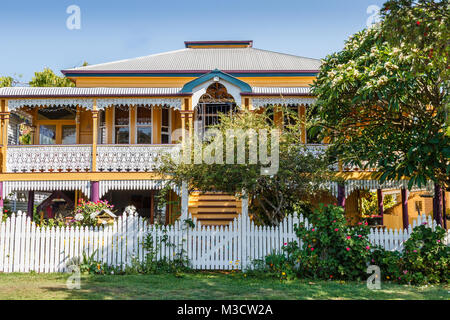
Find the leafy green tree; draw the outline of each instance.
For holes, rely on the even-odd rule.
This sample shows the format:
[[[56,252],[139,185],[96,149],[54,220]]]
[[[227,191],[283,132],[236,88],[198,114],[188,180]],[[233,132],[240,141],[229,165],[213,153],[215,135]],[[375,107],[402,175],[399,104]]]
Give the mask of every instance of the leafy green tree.
[[[448,66],[449,12],[448,0],[439,1],[429,0],[390,0],[385,3],[382,9],[382,18],[379,24],[357,33],[349,38],[342,51],[329,55],[324,59],[319,75],[313,86],[313,91],[317,98],[316,106],[319,117],[316,128],[321,128],[322,136],[328,136],[332,145],[330,152],[345,162],[365,167],[377,167],[378,178],[382,182],[388,179],[410,178],[410,187],[415,183],[420,186],[431,180],[440,185],[450,185],[450,138],[448,133],[449,79],[450,70]]]
[[[9,87],[13,86],[14,80],[13,78],[9,76],[4,76],[6,77],[0,77],[0,87]]]
[[[217,191],[238,195],[243,192],[248,195],[250,212],[257,222],[275,225],[288,213],[292,211],[299,205],[299,199],[305,199],[320,192],[323,188],[323,182],[330,178],[327,169],[327,160],[319,155],[308,152],[299,144],[301,131],[298,118],[281,133],[279,144],[279,157],[278,170],[271,175],[262,175],[260,171],[269,165],[258,162],[252,165],[248,158],[255,154],[254,149],[255,145],[249,137],[244,134],[250,130],[257,132],[263,129],[270,133],[272,129],[278,129],[267,113],[260,114],[248,111],[244,111],[230,117],[222,114],[220,123],[214,127],[223,138],[228,130],[233,130],[236,134],[237,139],[233,140],[234,152],[234,159],[237,159],[237,151],[240,147],[239,142],[244,146],[246,160],[244,164],[239,164],[235,161],[231,164],[217,162],[210,164],[204,162],[195,164],[194,150],[185,158],[192,160],[178,162],[170,158],[164,158],[162,166],[158,169],[161,174],[168,175],[173,183],[181,187],[183,181],[188,182],[190,190]],[[213,147],[215,143],[223,144],[223,159],[226,159],[226,138],[222,141],[214,140],[205,140],[201,144],[203,150]],[[270,150],[272,146],[270,140],[266,148]],[[242,129],[243,135],[237,134]]]
[[[35,87],[73,87],[76,85],[72,81],[67,78],[56,75],[52,70],[48,68],[44,68],[44,70],[40,72],[35,72],[35,75],[29,83],[30,86]]]

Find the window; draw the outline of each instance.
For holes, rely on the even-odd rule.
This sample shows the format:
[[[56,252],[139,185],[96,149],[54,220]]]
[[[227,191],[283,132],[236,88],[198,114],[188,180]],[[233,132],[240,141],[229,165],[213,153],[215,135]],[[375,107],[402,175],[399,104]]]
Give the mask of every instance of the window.
[[[136,137],[137,141],[137,144],[152,144],[152,109],[145,107],[138,107],[136,113],[137,111],[136,129],[137,133]]]
[[[162,111],[161,131],[161,143],[164,144],[170,144],[171,140],[170,125],[170,109],[166,108],[163,108]]]
[[[129,144],[129,109],[127,108],[116,107],[115,110],[114,131],[114,135],[115,139],[114,143],[119,144]]]
[[[40,144],[45,145],[51,145],[56,144],[56,126],[54,125],[40,125],[39,130],[39,140]]]
[[[416,210],[420,216],[421,213],[423,213],[423,205],[422,201],[415,201],[415,206]]]
[[[63,125],[62,128],[62,144],[70,145],[75,144],[76,144],[76,125]]]
[[[106,120],[105,110],[100,110],[98,116],[99,125],[98,130],[98,144],[105,144],[107,143],[107,139]]]

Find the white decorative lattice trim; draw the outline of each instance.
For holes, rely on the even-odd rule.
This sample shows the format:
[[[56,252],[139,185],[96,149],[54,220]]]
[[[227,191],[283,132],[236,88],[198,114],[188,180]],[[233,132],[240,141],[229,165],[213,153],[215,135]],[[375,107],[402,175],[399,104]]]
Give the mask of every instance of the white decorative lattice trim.
[[[108,98],[104,99],[97,99],[97,105],[98,109],[104,109],[110,106],[117,105],[137,105],[160,106],[165,106],[179,110],[181,110],[182,103],[180,98]]]
[[[308,105],[315,103],[316,99],[312,98],[297,98],[289,97],[283,98],[279,97],[275,98],[263,97],[265,98],[252,98],[252,104],[253,108],[266,107],[264,106],[271,105],[295,105],[310,104]]]
[[[105,181],[99,181],[99,197],[101,198],[107,193],[111,190],[161,190],[165,185],[169,181],[165,180],[109,180]],[[172,186],[172,189],[179,195],[181,194],[178,187]]]
[[[80,106],[90,110],[94,109],[93,108],[93,99],[73,98],[54,98],[52,99],[12,99],[8,101],[8,107],[10,111],[16,110],[25,106],[34,107],[43,107],[52,108],[66,106]]]
[[[348,197],[353,191],[358,190],[365,190],[374,191],[378,189],[387,190],[397,189],[408,188],[409,180],[386,181],[381,185],[378,180],[347,180],[345,183],[345,197]],[[415,191],[426,190],[429,192],[434,192],[434,185],[432,181],[429,181],[426,186],[419,187],[415,185],[411,191]],[[327,184],[328,187],[331,193],[334,197],[338,197],[338,185],[335,181]]]
[[[81,190],[86,196],[90,196],[90,181],[81,180],[69,181],[51,181],[47,180],[45,181],[5,181],[3,189],[3,197],[7,197],[10,193],[14,192],[27,191],[40,191],[71,190],[69,191],[77,190]]]

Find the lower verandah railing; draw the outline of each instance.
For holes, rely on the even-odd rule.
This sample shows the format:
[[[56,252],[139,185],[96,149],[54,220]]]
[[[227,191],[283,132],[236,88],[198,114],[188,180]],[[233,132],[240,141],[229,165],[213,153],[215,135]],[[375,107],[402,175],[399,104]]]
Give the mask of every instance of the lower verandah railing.
[[[251,267],[251,262],[256,259],[262,259],[273,251],[280,252],[283,245],[297,239],[294,230],[294,225],[300,221],[308,221],[301,216],[288,216],[277,227],[257,226],[247,217],[238,217],[228,227],[202,226],[194,221],[196,227],[192,228],[179,220],[173,225],[162,227],[147,224],[145,220],[135,215],[123,215],[116,220],[113,225],[106,227],[63,227],[41,228],[32,223],[27,215],[20,213],[13,215],[0,224],[0,272],[28,272],[33,271],[43,273],[68,271],[69,262],[75,258],[82,259],[84,253],[97,261],[120,267],[131,265],[133,260],[143,261],[147,253],[142,244],[147,236],[151,235],[155,244],[161,245],[157,255],[157,259],[165,258],[171,260],[177,257],[182,250],[189,261],[193,269],[210,270],[218,270],[245,269]],[[401,250],[404,242],[409,238],[412,228],[407,230],[371,231],[370,238],[372,245],[378,245],[390,250]],[[432,227],[436,225],[429,217],[420,217],[414,222],[414,226],[426,222]],[[450,233],[447,233],[447,245]],[[167,237],[167,241],[161,240]]]

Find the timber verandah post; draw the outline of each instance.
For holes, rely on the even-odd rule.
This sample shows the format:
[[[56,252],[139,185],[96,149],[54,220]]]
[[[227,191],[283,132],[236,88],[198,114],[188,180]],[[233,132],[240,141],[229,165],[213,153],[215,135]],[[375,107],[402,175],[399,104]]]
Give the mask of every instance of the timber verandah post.
[[[377,189],[377,200],[378,204],[379,214],[381,217],[381,225],[384,225],[384,211],[383,198],[383,194],[382,189]]]
[[[402,188],[401,191],[402,209],[402,213],[403,229],[407,229],[409,225],[408,206],[408,192],[406,188]]]
[[[441,226],[443,226],[443,217],[442,212],[443,214],[442,206],[443,202],[442,195],[442,188],[439,184],[435,183],[434,188],[434,192],[435,194],[433,200],[433,217],[437,224]]]

